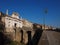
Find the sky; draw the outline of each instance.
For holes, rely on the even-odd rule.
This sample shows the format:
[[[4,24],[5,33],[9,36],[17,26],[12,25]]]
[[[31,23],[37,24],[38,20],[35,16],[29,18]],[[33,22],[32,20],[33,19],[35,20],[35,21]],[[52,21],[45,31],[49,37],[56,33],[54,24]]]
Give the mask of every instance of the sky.
[[[6,13],[7,8],[8,10],[9,15],[11,15],[13,11],[14,12],[18,12],[20,17],[21,17],[28,20],[29,21],[34,22],[32,23],[44,24],[44,15],[45,17],[45,25],[54,26],[55,27],[59,27],[60,29],[60,0],[0,0],[0,12],[3,11],[1,12]],[[44,12],[46,8],[48,9],[48,13],[46,14],[44,13],[46,12]]]

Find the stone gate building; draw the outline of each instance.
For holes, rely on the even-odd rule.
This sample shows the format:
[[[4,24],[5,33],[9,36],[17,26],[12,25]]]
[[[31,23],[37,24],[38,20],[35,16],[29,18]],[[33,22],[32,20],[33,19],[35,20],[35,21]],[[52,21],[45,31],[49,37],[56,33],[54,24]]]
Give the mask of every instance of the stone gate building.
[[[44,29],[43,27],[45,27],[39,24],[33,23],[21,18],[21,16],[19,19],[19,14],[15,12],[14,11],[10,17],[7,12],[5,15],[4,13],[0,12],[0,24],[3,24],[1,25],[0,26],[0,28],[5,27],[3,29],[5,34],[10,38],[11,38],[11,40],[20,42],[20,41],[25,43],[26,44],[30,39],[31,41],[31,37],[32,39],[34,35],[35,34],[37,29]],[[47,26],[44,28],[47,29],[49,29],[49,27]],[[3,26],[2,27],[2,25],[3,25]],[[51,29],[52,28],[50,28],[50,29]]]
[[[20,18],[19,19],[19,14],[15,12],[14,11],[10,17],[7,12],[5,15],[4,13],[0,12],[0,25],[3,21],[4,28],[4,32],[10,39],[10,36],[12,40],[15,40],[19,42],[22,40],[21,38],[22,38],[21,32],[22,34],[21,29],[23,31],[23,42],[27,43],[28,41],[28,36],[27,32],[30,31],[34,30],[33,29],[33,23],[30,22],[24,19]],[[0,26],[1,28],[1,24]]]

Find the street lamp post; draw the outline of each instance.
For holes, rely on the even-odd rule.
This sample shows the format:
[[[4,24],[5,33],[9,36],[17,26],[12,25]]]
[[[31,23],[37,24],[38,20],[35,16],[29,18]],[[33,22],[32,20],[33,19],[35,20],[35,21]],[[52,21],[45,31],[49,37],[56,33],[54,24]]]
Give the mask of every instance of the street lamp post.
[[[44,29],[45,31],[45,15],[43,17]],[[48,12],[48,9],[46,8],[44,11],[45,14],[49,13]]]

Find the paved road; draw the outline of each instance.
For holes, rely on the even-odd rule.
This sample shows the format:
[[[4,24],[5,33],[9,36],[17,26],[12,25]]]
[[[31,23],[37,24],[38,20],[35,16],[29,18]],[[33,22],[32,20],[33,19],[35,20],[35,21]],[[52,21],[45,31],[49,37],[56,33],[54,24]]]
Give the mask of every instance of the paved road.
[[[38,45],[60,45],[60,32],[50,31],[43,31],[41,38],[39,41]]]

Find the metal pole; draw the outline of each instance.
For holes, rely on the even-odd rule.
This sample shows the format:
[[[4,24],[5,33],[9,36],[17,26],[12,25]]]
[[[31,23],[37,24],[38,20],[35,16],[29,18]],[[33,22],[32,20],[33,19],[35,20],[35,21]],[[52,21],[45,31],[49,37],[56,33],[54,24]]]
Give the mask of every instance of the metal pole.
[[[44,27],[44,31],[45,29],[45,14],[43,17],[43,22],[44,26],[43,24]]]
[[[46,26],[45,21],[45,15],[44,16],[43,22],[44,24],[44,31],[45,29],[45,24]],[[44,10],[44,11],[46,15],[48,13],[48,9],[47,8]]]

